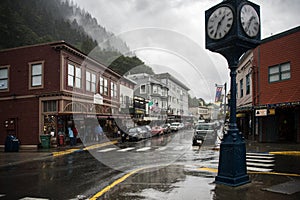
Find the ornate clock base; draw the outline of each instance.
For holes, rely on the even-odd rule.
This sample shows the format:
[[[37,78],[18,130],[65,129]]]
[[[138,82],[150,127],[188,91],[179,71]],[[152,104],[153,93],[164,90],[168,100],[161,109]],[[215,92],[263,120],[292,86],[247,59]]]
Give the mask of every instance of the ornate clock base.
[[[235,134],[231,133],[226,136],[221,144],[220,154],[219,161],[218,174],[214,181],[218,184],[222,184],[230,186],[239,186],[250,182],[249,176],[247,175],[246,162],[246,150],[245,143],[239,134]],[[233,130],[234,132],[237,130]]]

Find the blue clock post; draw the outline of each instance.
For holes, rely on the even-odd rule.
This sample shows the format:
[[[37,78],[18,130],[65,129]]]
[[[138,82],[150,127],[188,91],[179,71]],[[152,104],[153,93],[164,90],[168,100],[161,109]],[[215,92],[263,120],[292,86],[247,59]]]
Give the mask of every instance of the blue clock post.
[[[205,11],[206,47],[211,51],[219,53],[225,57],[228,63],[230,71],[230,78],[231,96],[230,111],[229,128],[227,132],[224,136],[220,148],[220,152],[218,174],[214,181],[218,184],[222,184],[232,186],[239,186],[250,182],[249,176],[247,175],[246,158],[246,148],[244,139],[237,128],[236,119],[236,95],[237,91],[236,84],[236,72],[240,57],[247,51],[256,47],[260,42],[260,9],[258,5],[246,0],[223,0],[222,2]]]

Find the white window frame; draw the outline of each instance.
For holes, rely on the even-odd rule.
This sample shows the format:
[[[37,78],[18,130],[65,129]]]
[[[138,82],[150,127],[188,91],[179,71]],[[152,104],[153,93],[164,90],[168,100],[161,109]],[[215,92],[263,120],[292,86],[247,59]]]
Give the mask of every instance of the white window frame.
[[[68,86],[73,87],[74,87],[75,71],[75,65],[70,63],[68,63],[68,73],[67,71],[68,76],[67,80]]]
[[[6,71],[6,72],[7,73],[2,75],[0,72],[0,92],[5,92],[9,90],[9,74],[10,70],[9,68],[11,67],[7,66],[0,66],[0,71],[4,70],[3,71],[3,72]]]
[[[29,89],[39,89],[44,87],[44,61],[37,61],[35,62],[30,62],[29,65]],[[38,71],[38,72],[33,68],[38,66],[41,68]]]
[[[86,91],[94,92],[95,94],[96,90],[96,74],[89,71],[86,71]]]

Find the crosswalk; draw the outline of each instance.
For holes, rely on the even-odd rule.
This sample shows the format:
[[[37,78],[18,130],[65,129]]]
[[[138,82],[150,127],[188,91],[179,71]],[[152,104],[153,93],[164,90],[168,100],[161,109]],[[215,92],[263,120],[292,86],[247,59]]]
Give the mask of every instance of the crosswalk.
[[[274,170],[275,162],[275,157],[273,154],[265,153],[247,153],[246,156],[247,166],[247,170],[250,171],[269,172]]]
[[[248,171],[269,172],[274,170],[275,162],[275,157],[273,154],[263,153],[247,153],[246,156],[246,161],[247,169]],[[191,150],[193,148],[189,146],[147,146],[145,147],[126,147],[122,148],[114,147],[110,147],[98,150],[96,151],[99,153],[117,152],[121,153],[132,152],[138,153],[139,152],[143,153],[144,152],[155,151],[155,152],[159,151],[163,152],[167,151],[174,152],[183,152],[187,150]],[[219,168],[218,167],[218,156],[215,156],[215,157],[211,159],[207,159],[207,161],[204,159],[201,160],[201,163],[207,167]]]
[[[117,152],[139,152],[156,151],[164,151],[168,150],[175,151],[181,151],[190,149],[193,147],[187,146],[189,147],[185,146],[148,146],[144,147],[130,147],[120,148],[114,147],[97,150],[98,153],[106,153],[114,151]]]

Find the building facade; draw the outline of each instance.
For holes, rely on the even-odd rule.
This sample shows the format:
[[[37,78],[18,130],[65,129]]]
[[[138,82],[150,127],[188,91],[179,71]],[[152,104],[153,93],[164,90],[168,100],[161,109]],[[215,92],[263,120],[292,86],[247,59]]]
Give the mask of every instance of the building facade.
[[[0,51],[0,110],[1,114],[0,119],[1,124],[0,129],[3,137],[0,138],[0,145],[4,144],[6,135],[11,134],[18,137],[22,145],[36,147],[40,142],[40,135],[45,134],[52,134],[52,138],[54,143],[59,133],[66,133],[67,127],[76,122],[77,128],[80,134],[86,134],[88,128],[86,125],[89,120],[99,120],[101,125],[104,127],[107,120],[114,115],[118,115],[120,106],[120,82],[121,76],[100,63],[90,58],[74,47],[62,41],[50,43],[28,46],[4,50]]]
[[[168,106],[167,113],[169,117],[173,116],[174,117],[181,117],[179,118],[187,117],[189,116],[188,97],[188,93],[189,89],[186,85],[176,78],[168,73],[163,73],[159,74],[156,74],[155,77],[159,79],[161,82],[167,86],[169,90],[168,93],[168,98],[167,103],[168,101]]]
[[[252,136],[248,138],[263,142],[300,142],[300,77],[300,26],[289,30],[262,40],[261,44],[251,52],[244,56],[240,63],[237,77],[238,95],[237,103],[238,109],[238,121],[240,130]]]
[[[128,75],[127,78],[131,79],[131,80],[136,82],[137,84],[134,91],[134,94],[137,100],[141,97],[141,101],[145,101],[144,110],[144,111],[140,110],[140,109],[135,111],[135,112],[139,112],[144,116],[140,116],[141,118],[149,120],[166,120],[167,118],[168,98],[168,87],[158,79],[155,76],[144,73],[139,73],[141,74],[136,74]]]

